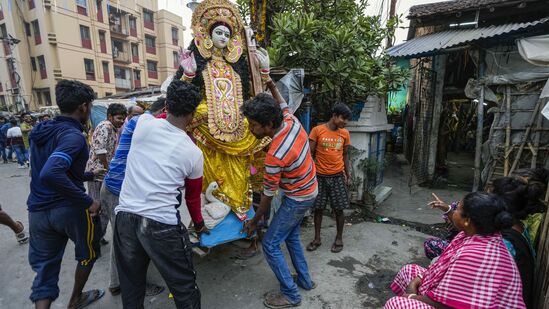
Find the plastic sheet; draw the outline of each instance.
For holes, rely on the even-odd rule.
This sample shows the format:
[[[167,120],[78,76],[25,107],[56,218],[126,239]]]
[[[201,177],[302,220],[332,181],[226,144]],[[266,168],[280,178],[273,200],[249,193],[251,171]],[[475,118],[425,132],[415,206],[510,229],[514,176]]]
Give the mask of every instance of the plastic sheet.
[[[200,239],[200,244],[201,246],[210,248],[221,244],[241,239],[248,237],[246,234],[241,232],[243,228],[244,221],[240,221],[234,213],[230,212],[225,219],[211,230],[209,235],[207,234],[203,234]],[[247,213],[248,218],[254,218],[255,212],[252,207]]]

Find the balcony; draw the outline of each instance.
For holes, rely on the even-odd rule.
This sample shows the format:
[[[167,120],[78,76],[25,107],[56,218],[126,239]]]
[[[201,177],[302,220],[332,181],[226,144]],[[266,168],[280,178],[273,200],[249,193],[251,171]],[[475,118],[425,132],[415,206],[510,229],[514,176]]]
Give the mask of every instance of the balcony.
[[[137,55],[133,55],[132,58],[132,62],[135,63],[139,63],[139,56]]]
[[[129,53],[127,52],[120,51],[114,48],[113,49],[113,60],[116,62],[126,63],[127,64],[132,62],[132,59]]]
[[[128,13],[114,8],[109,5],[108,7],[109,15],[109,26],[112,34],[121,37],[125,37],[129,36],[129,18]]]
[[[137,29],[135,28],[130,28],[130,35],[134,37],[137,37]]]
[[[127,28],[126,28],[121,25],[110,25],[111,34],[118,35],[118,36],[125,37],[129,36],[129,32]]]
[[[121,89],[131,89],[131,80],[127,79],[117,78],[115,78],[115,87]]]
[[[141,87],[141,81],[139,80],[134,80],[134,89],[140,89]]]

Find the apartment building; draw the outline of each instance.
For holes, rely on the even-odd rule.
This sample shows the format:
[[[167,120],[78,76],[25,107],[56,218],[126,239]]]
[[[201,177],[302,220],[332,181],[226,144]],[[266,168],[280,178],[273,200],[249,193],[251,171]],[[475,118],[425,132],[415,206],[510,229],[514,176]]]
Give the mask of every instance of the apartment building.
[[[24,109],[35,110],[43,106],[55,105],[54,86],[59,79],[71,79],[78,80],[90,85],[99,97],[161,85],[164,80],[177,69],[177,54],[180,46],[184,46],[183,37],[184,28],[181,17],[165,10],[158,10],[158,0],[126,0],[122,1],[90,0],[0,0],[0,35],[2,42],[0,65],[0,110],[18,112]]]

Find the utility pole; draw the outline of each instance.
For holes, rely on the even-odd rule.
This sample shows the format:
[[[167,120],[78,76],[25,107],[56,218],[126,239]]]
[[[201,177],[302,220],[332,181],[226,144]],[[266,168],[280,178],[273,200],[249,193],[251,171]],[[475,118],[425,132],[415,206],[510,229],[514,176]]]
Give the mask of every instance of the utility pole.
[[[390,4],[389,11],[388,20],[394,17],[396,13],[396,9],[397,1],[399,0],[390,0]],[[393,46],[392,38],[387,38],[387,48],[389,48]]]
[[[26,111],[27,109],[24,99],[21,92],[22,88],[20,84],[21,80],[21,75],[17,71],[17,62],[14,53],[14,49],[15,45],[19,44],[21,41],[8,34],[7,36],[0,37],[0,41],[7,45],[10,51],[6,58],[7,58],[8,70],[10,74],[10,83],[12,84],[12,88],[10,90],[12,95],[15,99],[15,112]]]

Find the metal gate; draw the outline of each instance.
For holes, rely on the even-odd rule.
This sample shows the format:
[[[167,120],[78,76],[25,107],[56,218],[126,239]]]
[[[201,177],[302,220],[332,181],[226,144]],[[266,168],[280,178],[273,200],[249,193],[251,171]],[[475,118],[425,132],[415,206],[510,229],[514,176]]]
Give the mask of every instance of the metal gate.
[[[430,134],[432,129],[432,121],[435,97],[435,90],[436,72],[429,67],[432,62],[422,61],[417,68],[411,100],[411,112],[414,116],[413,121],[413,134],[412,153],[408,185],[411,186],[424,183],[429,181],[429,173],[428,168],[429,156]]]

